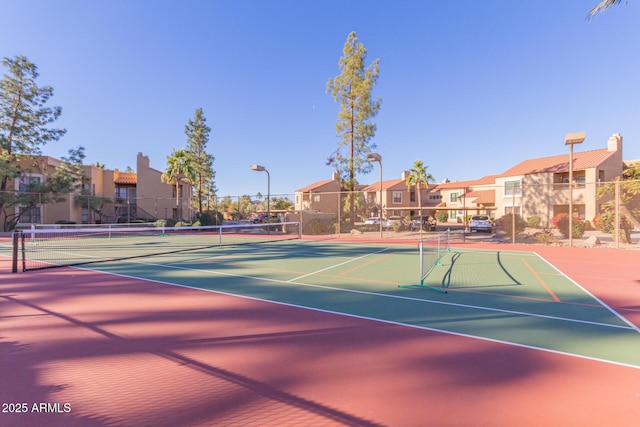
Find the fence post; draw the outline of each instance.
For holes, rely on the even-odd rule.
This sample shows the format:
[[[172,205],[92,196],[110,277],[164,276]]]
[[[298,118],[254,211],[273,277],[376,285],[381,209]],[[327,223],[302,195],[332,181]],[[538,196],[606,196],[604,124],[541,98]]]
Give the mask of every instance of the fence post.
[[[615,184],[615,235],[616,249],[620,249],[620,222],[621,218],[620,211],[620,181],[619,177],[616,177]]]
[[[12,258],[12,273],[17,273],[18,259],[18,245],[19,247],[18,241],[19,243],[18,235],[19,231],[14,231],[12,234],[12,253],[13,251]]]

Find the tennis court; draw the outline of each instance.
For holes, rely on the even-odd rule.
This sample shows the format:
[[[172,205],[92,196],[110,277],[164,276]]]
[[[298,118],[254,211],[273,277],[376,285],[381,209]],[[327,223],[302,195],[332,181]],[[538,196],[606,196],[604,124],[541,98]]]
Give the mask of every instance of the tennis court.
[[[419,253],[417,242],[395,242],[277,239],[260,244],[200,247],[194,249],[51,270],[3,274],[2,313],[10,332],[1,339],[11,352],[24,352],[21,334],[34,335],[33,347],[40,338],[53,343],[54,338],[36,334],[38,323],[52,317],[61,327],[76,330],[66,341],[83,349],[75,358],[70,350],[51,344],[67,356],[48,361],[43,351],[33,372],[50,365],[60,373],[32,381],[37,388],[65,386],[45,394],[50,401],[69,401],[77,410],[68,414],[56,414],[57,420],[79,424],[96,415],[97,425],[157,422],[163,418],[146,403],[123,411],[108,397],[98,404],[77,393],[92,386],[61,374],[73,368],[101,378],[107,397],[119,394],[157,400],[157,386],[141,385],[164,379],[161,396],[177,408],[196,407],[199,415],[190,418],[163,411],[173,425],[264,425],[267,419],[278,425],[550,425],[629,425],[640,420],[640,277],[635,271],[640,252],[537,247],[535,252],[514,246],[451,245],[437,251],[437,262]],[[201,394],[188,404],[174,396],[187,391],[195,379]],[[97,365],[119,379],[117,385],[90,368]],[[88,251],[65,248],[65,257],[86,257]],[[143,392],[141,397],[125,379],[132,375]],[[419,260],[430,262],[427,276]],[[218,387],[229,388],[230,395],[219,392]],[[131,251],[125,243],[116,252]]]

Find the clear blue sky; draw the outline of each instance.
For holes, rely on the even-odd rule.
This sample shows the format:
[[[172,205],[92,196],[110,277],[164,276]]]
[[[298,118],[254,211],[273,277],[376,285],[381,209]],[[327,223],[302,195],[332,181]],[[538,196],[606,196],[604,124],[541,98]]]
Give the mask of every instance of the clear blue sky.
[[[59,157],[80,144],[86,148],[86,163],[103,162],[109,169],[135,167],[138,151],[150,157],[152,167],[163,171],[170,151],[187,146],[183,128],[201,106],[212,130],[208,150],[214,156],[218,196],[266,193],[266,175],[249,170],[250,163],[265,165],[271,174],[271,194],[289,194],[311,183],[330,178],[334,169],[325,165],[327,156],[337,148],[335,127],[339,107],[325,91],[327,79],[338,74],[338,60],[349,32],[354,31],[368,51],[367,62],[380,58],[380,76],[373,95],[383,98],[374,141],[383,159],[384,179],[397,178],[419,158],[438,181],[473,179],[504,171],[524,159],[567,153],[563,142],[565,133],[585,131],[588,137],[578,151],[604,148],[610,135],[619,131],[624,136],[624,159],[640,159],[640,0],[613,8],[589,21],[584,18],[597,0],[458,0],[454,1],[310,0],[109,0],[0,0],[0,57],[26,56],[39,67],[41,85],[51,85],[55,91],[51,104],[63,107],[63,116],[56,124],[69,130],[64,139],[44,147],[44,154]],[[380,175],[376,164],[371,174],[358,177],[360,183],[376,183]]]

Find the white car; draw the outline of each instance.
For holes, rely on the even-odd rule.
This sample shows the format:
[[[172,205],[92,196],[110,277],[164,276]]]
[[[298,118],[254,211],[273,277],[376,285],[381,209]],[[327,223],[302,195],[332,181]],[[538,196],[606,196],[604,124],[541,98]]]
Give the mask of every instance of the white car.
[[[380,224],[380,218],[378,217],[370,217],[366,219],[364,223],[366,225],[376,225]],[[382,221],[384,222],[384,218]]]
[[[385,229],[390,230],[394,229],[394,224],[398,224],[398,227],[402,228],[403,222],[403,221],[402,217],[398,216],[391,216],[384,224]]]
[[[470,232],[477,231],[486,231],[491,233],[493,228],[493,223],[490,217],[483,215],[473,215],[469,223],[469,228]]]

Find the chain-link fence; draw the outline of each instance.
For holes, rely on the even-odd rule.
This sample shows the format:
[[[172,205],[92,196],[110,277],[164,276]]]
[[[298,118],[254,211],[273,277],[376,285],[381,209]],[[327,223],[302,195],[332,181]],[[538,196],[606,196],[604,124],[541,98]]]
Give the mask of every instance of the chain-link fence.
[[[618,180],[611,182],[589,182],[578,174],[570,187],[566,173],[546,176],[526,176],[520,179],[498,178],[490,185],[468,185],[452,182],[431,185],[419,193],[403,184],[381,190],[375,184],[359,191],[323,192],[316,191],[271,195],[269,202],[261,194],[210,198],[202,201],[202,209],[194,199],[139,197],[116,198],[105,195],[63,195],[11,192],[0,193],[5,232],[13,220],[17,224],[73,222],[86,224],[149,221],[161,219],[190,222],[198,218],[201,210],[219,212],[222,220],[252,222],[299,221],[304,235],[331,235],[348,233],[354,235],[380,235],[385,238],[418,236],[420,232],[436,232],[451,228],[472,238],[551,244],[564,243],[567,239],[589,244],[638,245],[640,238],[640,180]],[[474,217],[490,218],[492,226],[489,234],[471,233]]]

